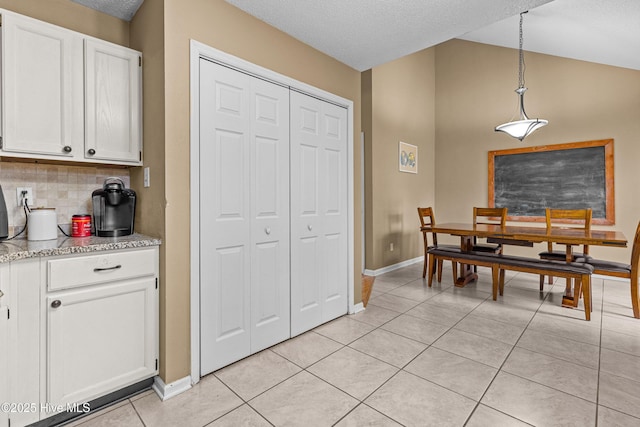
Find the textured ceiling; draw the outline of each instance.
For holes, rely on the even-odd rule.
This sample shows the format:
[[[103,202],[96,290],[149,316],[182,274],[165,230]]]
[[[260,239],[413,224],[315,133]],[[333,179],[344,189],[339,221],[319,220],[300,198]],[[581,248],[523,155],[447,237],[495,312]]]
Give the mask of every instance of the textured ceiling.
[[[119,18],[127,21],[131,20],[144,0],[72,0],[72,1]]]
[[[454,38],[461,38],[484,43],[518,48],[518,13],[529,10],[524,23],[524,49],[543,53],[640,70],[640,0],[389,0],[225,0],[230,3],[305,43],[354,68],[361,71]]]

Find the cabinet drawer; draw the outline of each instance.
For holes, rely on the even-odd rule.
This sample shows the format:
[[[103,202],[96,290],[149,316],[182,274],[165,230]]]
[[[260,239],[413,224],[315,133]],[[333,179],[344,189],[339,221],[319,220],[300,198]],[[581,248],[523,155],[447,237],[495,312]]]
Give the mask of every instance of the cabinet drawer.
[[[95,255],[47,260],[47,284],[49,291],[96,284],[155,274],[155,249],[121,252],[112,252]]]

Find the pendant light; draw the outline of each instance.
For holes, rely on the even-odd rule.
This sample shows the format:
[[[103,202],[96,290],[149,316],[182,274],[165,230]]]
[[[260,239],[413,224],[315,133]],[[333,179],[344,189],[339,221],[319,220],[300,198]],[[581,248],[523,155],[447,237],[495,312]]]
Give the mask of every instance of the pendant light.
[[[507,122],[496,127],[494,131],[499,131],[504,132],[521,141],[528,135],[532,133],[536,130],[548,124],[548,121],[543,119],[529,119],[525,113],[524,104],[524,94],[527,89],[524,85],[525,82],[524,75],[525,68],[523,46],[523,15],[529,11],[520,13],[519,38],[519,83],[518,88],[514,91],[518,94],[519,100],[519,120]]]

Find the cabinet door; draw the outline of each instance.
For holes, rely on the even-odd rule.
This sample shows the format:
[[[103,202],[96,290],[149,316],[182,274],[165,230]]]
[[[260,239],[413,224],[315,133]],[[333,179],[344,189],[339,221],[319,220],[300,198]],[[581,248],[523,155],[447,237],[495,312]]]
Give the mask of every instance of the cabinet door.
[[[77,402],[84,402],[157,374],[157,291],[155,287],[155,276],[141,279],[117,282],[107,285],[50,294],[46,299],[48,360],[47,369],[47,401],[56,405]]]
[[[141,118],[141,81],[142,77],[141,54],[130,49],[95,39],[85,39],[85,46],[85,121],[86,134],[84,158],[107,161],[114,163],[141,164],[141,145],[142,139]]]
[[[37,154],[57,158],[73,157],[76,150],[82,150],[84,137],[83,126],[82,38],[77,33],[32,19],[8,13],[3,15],[2,30],[2,61],[4,80],[2,96],[3,110],[3,151],[23,157],[33,157]]]
[[[347,114],[346,109],[297,92],[291,91],[291,332],[294,336],[346,313],[348,309],[348,278],[347,253],[348,249],[347,176]]]

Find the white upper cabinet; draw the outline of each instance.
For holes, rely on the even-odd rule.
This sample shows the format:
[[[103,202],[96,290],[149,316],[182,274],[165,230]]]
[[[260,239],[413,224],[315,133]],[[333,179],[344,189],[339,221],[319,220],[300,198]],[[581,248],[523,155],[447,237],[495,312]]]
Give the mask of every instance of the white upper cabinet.
[[[15,15],[3,14],[2,31],[2,55],[3,147],[5,153],[23,153],[22,158],[41,154],[60,158],[72,158],[83,146],[83,123],[82,39],[77,34],[52,25]]]
[[[110,164],[142,165],[141,54],[130,49],[14,13],[1,10],[2,18],[2,89],[2,156]]]
[[[139,52],[94,39],[86,39],[85,44],[85,116],[86,122],[85,157],[104,160],[117,160],[135,163],[141,161],[140,147],[142,134],[141,129],[142,118],[141,105],[141,57]]]

